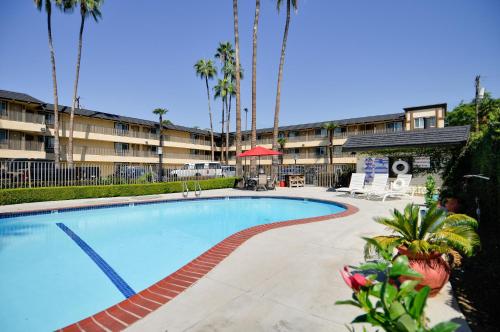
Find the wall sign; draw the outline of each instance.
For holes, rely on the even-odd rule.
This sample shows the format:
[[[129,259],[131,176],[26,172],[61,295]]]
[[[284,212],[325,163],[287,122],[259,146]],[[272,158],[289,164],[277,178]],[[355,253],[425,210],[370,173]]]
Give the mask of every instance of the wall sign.
[[[364,159],[363,168],[366,175],[366,180],[364,180],[368,183],[371,183],[375,174],[387,174],[389,171],[389,160],[387,157],[377,158],[368,157]]]
[[[413,163],[414,167],[420,168],[423,169],[427,169],[431,168],[431,166],[430,157],[414,157]]]

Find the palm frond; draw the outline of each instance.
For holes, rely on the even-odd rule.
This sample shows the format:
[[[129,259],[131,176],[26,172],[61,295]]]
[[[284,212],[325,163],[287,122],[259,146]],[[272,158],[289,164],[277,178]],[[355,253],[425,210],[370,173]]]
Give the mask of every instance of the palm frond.
[[[371,238],[365,238],[366,242],[364,249],[364,255],[365,259],[380,255],[380,252],[389,250],[401,244],[402,238],[398,236],[378,236]]]

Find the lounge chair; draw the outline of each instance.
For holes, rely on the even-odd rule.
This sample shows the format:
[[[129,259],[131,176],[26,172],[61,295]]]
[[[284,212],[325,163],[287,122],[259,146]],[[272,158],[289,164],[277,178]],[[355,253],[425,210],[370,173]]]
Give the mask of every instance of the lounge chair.
[[[366,186],[362,189],[358,189],[351,191],[351,193],[354,197],[355,194],[365,195],[368,199],[373,193],[376,193],[386,191],[387,184],[388,180],[388,174],[376,173],[372,182],[370,186]]]
[[[336,192],[342,192],[351,194],[353,190],[362,190],[364,187],[365,178],[366,174],[364,173],[352,173],[350,181],[349,187],[341,187],[336,189]]]
[[[396,179],[392,184],[391,188],[388,190],[373,191],[369,193],[369,196],[381,197],[383,202],[389,197],[405,197],[403,196],[409,197],[410,186],[412,175],[410,174],[399,174]],[[413,192],[412,195],[413,197]]]
[[[257,185],[256,185],[254,190],[256,191],[260,190],[258,189],[260,188],[264,190],[267,190],[267,175],[265,174],[259,174],[258,177]]]

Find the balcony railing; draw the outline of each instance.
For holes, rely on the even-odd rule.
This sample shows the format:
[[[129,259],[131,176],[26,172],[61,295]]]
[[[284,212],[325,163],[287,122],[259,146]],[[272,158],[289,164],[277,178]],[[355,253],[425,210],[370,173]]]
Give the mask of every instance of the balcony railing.
[[[164,138],[166,142],[175,142],[191,144],[207,146],[211,146],[211,142],[203,139],[186,138],[182,137],[167,135],[165,135]]]
[[[189,154],[169,153],[165,153],[163,157],[167,159],[186,160],[199,160],[210,161],[212,156],[208,155],[201,155]]]
[[[37,151],[44,151],[44,143],[42,142],[25,140],[24,142],[21,140],[15,140],[9,139],[11,140],[4,140],[0,141],[0,149],[16,150]]]
[[[23,115],[23,113],[18,111],[9,111],[6,113],[0,114],[0,118],[3,119],[12,121],[23,122],[42,124],[42,125],[45,124],[45,118],[44,116],[39,114],[35,114],[27,112]]]

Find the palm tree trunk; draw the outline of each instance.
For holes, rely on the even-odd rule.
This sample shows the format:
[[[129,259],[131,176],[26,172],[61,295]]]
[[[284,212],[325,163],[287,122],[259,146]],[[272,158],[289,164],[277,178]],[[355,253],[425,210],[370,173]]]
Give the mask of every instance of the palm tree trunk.
[[[276,99],[274,120],[273,137],[273,149],[277,149],[277,144],[279,125],[280,101],[281,89],[281,85],[283,73],[283,69],[285,58],[286,46],[289,27],[290,19],[290,0],[287,0],[287,14],[285,27],[283,39],[282,44],[281,54],[279,68],[277,88]],[[277,158],[273,158],[273,164],[277,163]]]
[[[81,22],[79,34],[79,40],[77,58],[76,69],[76,73],[74,85],[73,97],[73,101],[70,116],[69,126],[68,149],[68,165],[71,169],[73,166],[73,142],[74,120],[74,116],[77,99],[79,78],[80,67],[81,59],[81,55],[83,39],[83,35],[85,19],[85,16],[82,12],[81,18]]]
[[[222,118],[221,125],[222,123],[221,130],[221,162],[225,161],[224,160],[224,156],[225,152],[224,147],[225,146],[224,137],[225,118],[225,110],[224,101],[223,97],[221,97],[222,111]]]
[[[235,49],[235,67],[236,72],[235,74],[236,78],[235,82],[236,94],[236,155],[238,155],[242,152],[241,141],[241,125],[240,84],[240,67],[239,42],[238,19],[238,0],[233,0],[233,7],[234,27]],[[241,158],[236,158],[236,175],[239,176],[242,174],[242,163]]]
[[[159,177],[159,182],[163,182],[163,152],[164,154],[163,147],[163,141],[162,126],[163,121],[161,113],[159,116],[159,128],[160,132],[159,139],[159,144],[161,152],[160,154],[159,152],[159,173],[158,171]]]
[[[253,32],[253,42],[252,65],[252,108],[251,131],[251,148],[255,148],[256,144],[257,135],[256,134],[256,115],[257,109],[256,100],[256,96],[257,64],[257,44],[258,30],[258,26],[260,11],[260,0],[256,0],[255,15],[254,19]],[[251,174],[255,174],[256,162],[256,158],[252,156],[250,166],[251,170]]]
[[[52,74],[53,87],[54,103],[54,155],[55,167],[58,169],[60,166],[59,128],[58,98],[57,82],[56,71],[55,52],[53,46],[51,24],[51,7],[47,5],[47,15],[48,37],[49,47],[51,60]]]
[[[329,137],[329,148],[330,164],[333,164],[333,134],[330,130]]]
[[[231,110],[232,98],[230,94],[229,95],[229,105],[227,102],[227,96],[226,99],[227,119],[226,126],[226,165],[230,164],[229,163],[229,141],[230,121],[230,116]]]
[[[212,113],[211,109],[210,96],[210,92],[209,87],[208,80],[207,76],[205,76],[207,92],[208,103],[209,117],[210,124],[211,152],[211,160],[213,161],[215,160],[214,155],[215,153],[214,148],[215,150],[214,143],[213,124]]]

